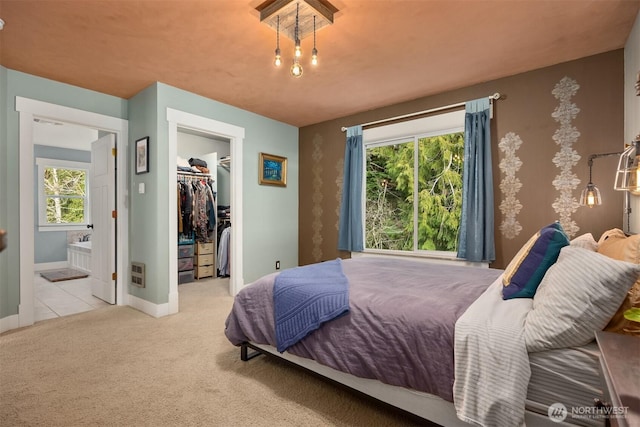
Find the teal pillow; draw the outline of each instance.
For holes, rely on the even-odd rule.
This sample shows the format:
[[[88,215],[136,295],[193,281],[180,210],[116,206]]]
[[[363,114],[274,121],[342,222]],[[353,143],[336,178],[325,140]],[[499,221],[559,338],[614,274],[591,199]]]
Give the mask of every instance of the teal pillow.
[[[556,222],[543,228],[530,238],[506,268],[502,279],[503,285],[502,293],[503,299],[520,298],[533,298],[538,287],[546,272],[557,260],[561,248],[571,244],[560,223]]]

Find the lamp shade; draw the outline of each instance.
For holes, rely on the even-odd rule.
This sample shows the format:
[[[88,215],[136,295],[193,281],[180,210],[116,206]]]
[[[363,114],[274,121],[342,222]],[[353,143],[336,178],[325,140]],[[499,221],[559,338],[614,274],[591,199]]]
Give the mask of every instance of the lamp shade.
[[[635,195],[640,195],[640,134],[625,151],[620,156],[616,176],[615,189],[617,190],[628,191]]]
[[[591,208],[598,205],[602,205],[602,198],[601,200],[600,190],[591,182],[587,184],[587,186],[582,192],[580,198],[580,206],[587,206]]]

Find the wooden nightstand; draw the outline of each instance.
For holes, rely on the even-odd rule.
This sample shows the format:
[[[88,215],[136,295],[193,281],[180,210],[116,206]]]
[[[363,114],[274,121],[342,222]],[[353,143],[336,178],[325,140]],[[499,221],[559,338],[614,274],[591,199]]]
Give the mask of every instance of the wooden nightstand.
[[[626,335],[601,331],[596,333],[596,340],[601,353],[600,361],[602,374],[605,399],[615,408],[627,407],[626,416],[614,417],[610,419],[610,426],[631,427],[640,426],[640,338]]]

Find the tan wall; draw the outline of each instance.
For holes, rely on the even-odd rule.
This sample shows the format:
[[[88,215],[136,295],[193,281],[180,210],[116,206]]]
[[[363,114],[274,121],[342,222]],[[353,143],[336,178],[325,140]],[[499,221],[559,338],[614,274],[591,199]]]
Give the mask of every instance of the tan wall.
[[[635,86],[640,78],[640,12],[638,12],[634,26],[627,40],[625,47],[625,131],[624,142],[628,144],[635,139],[637,135],[640,135],[640,93],[636,93]],[[625,231],[635,234],[640,233],[640,195],[635,195],[629,194],[629,204],[630,210],[629,215],[625,215]]]
[[[551,161],[560,149],[552,137],[560,125],[551,115],[560,103],[551,92],[564,76],[575,80],[580,87],[571,100],[581,110],[571,123],[581,134],[572,147],[581,157],[573,171],[581,182],[572,193],[576,200],[589,179],[587,161],[590,154],[620,151],[623,138],[624,99],[623,94],[624,61],[622,49],[461,89],[301,128],[299,147],[300,164],[299,261],[301,265],[349,255],[337,250],[337,226],[345,137],[340,128],[483,97],[499,91],[504,97],[496,102],[492,124],[492,155],[494,164],[496,260],[491,267],[504,268],[527,239],[541,227],[560,218],[552,206],[559,194],[552,182],[561,170]],[[575,236],[591,231],[597,241],[603,231],[615,227],[622,228],[623,193],[612,190],[617,157],[594,159],[593,181],[601,191],[604,204],[594,208],[580,207],[570,216],[580,229]],[[508,132],[515,132],[523,142],[516,154],[523,163],[516,175],[523,185],[516,197],[523,206],[516,218],[523,230],[512,239],[506,238],[499,229],[503,216],[499,208],[504,195],[498,187],[504,176],[498,165],[504,155],[497,145]]]

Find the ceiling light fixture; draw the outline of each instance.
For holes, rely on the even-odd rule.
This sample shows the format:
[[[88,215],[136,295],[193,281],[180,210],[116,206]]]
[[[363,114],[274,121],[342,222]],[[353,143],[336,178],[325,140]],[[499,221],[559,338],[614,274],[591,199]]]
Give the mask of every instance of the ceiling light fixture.
[[[290,72],[292,76],[297,78],[301,77],[303,73],[303,69],[299,62],[299,58],[301,57],[301,48],[299,36],[299,2],[296,5],[296,10],[295,27],[294,31],[295,35],[295,42],[294,61],[292,66]]]
[[[314,14],[313,21],[313,33],[314,41],[312,53],[312,65],[316,66],[318,62],[317,58],[318,52],[316,46],[316,17]]]
[[[278,68],[281,64],[281,54],[279,42],[280,22],[279,15],[277,18],[277,46],[275,52],[275,59],[274,63]]]
[[[294,52],[293,63],[290,69],[291,76],[300,77],[304,71],[300,62],[302,55],[301,41],[307,36],[313,34],[313,48],[310,62],[315,66],[318,62],[318,56],[316,32],[324,27],[332,24],[334,15],[339,10],[326,0],[267,0],[255,9],[260,12],[260,21],[275,29],[277,34],[275,57],[274,64],[278,67],[282,61],[280,46],[280,33],[294,41]]]
[[[299,34],[299,3],[296,4],[296,8],[295,29],[294,28],[295,36],[295,49],[294,56],[297,58],[301,57],[301,48]]]

